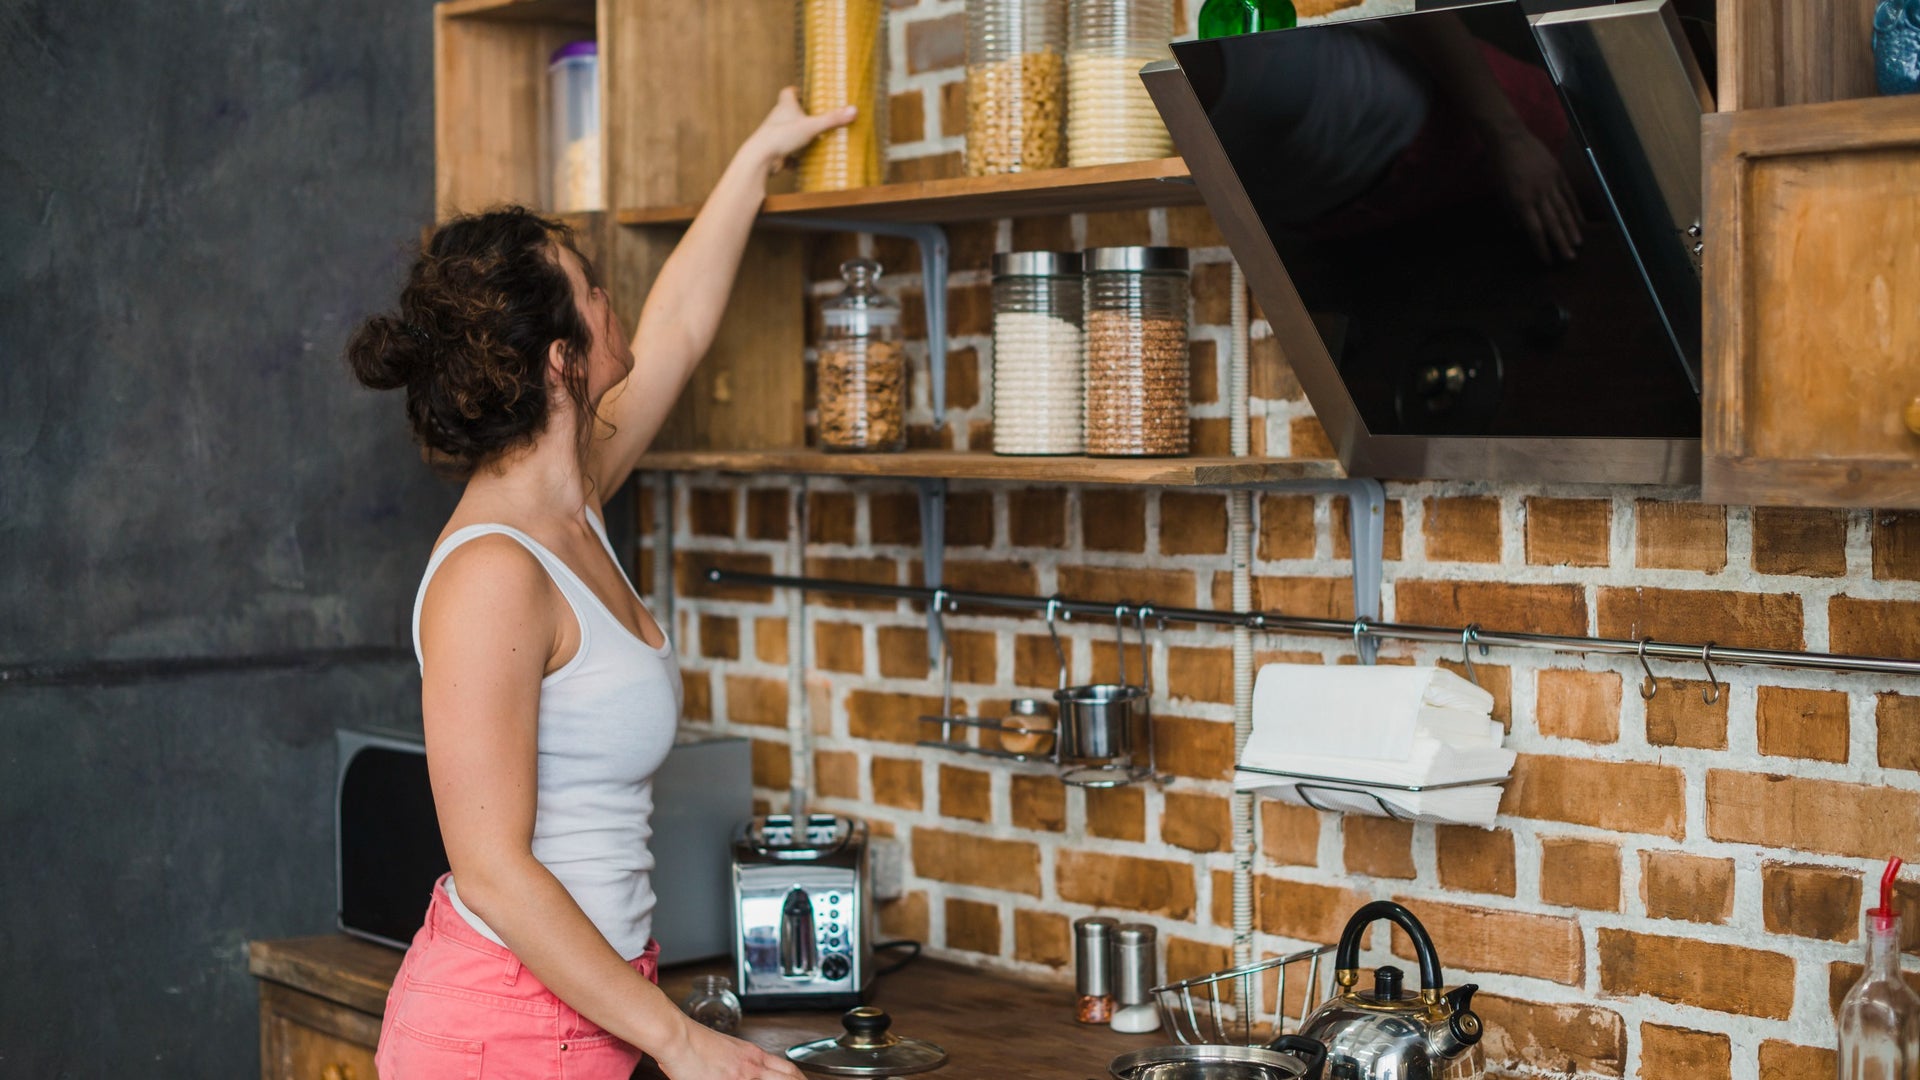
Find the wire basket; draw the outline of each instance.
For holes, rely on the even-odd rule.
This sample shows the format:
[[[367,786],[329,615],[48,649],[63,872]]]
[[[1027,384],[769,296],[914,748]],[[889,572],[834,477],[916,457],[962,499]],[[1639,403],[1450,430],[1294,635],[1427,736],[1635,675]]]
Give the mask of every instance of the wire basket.
[[[1336,950],[1332,944],[1294,952],[1262,962],[1157,986],[1151,992],[1163,1022],[1183,1045],[1264,1045],[1279,1035],[1296,1031],[1330,993],[1333,966],[1322,959]],[[1287,1015],[1289,971],[1304,966],[1305,985],[1296,1015]],[[1276,971],[1271,1012],[1258,1007],[1268,971]]]

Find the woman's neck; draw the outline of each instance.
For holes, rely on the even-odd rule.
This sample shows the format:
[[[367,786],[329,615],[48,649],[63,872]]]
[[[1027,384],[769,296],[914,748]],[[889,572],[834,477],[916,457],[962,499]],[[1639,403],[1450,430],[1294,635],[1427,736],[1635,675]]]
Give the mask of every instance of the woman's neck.
[[[589,494],[571,425],[565,416],[555,415],[546,432],[529,445],[479,469],[468,479],[467,493],[507,504],[519,512],[543,519],[581,520]]]

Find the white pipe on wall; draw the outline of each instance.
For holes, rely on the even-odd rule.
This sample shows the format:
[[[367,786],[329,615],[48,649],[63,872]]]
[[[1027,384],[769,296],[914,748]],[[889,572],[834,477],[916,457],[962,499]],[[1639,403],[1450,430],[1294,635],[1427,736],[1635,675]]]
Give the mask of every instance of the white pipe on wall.
[[[789,590],[787,607],[788,697],[787,715],[790,750],[790,780],[789,813],[798,819],[809,812],[811,787],[812,733],[808,717],[805,675],[807,668],[804,590]],[[807,537],[806,482],[801,477],[790,495],[788,517],[788,562],[794,573],[804,574]]]
[[[1236,793],[1232,798],[1233,964],[1237,967],[1253,963],[1254,899],[1253,883],[1254,839],[1254,801],[1251,793]],[[1230,450],[1235,457],[1250,454],[1249,379],[1250,322],[1245,280],[1237,261],[1232,266],[1230,286],[1232,338],[1229,351],[1228,396],[1230,415]],[[1229,554],[1232,577],[1232,602],[1235,610],[1252,610],[1252,493],[1241,488],[1229,494]],[[1235,761],[1250,737],[1252,720],[1253,650],[1251,630],[1243,626],[1234,628],[1232,643]]]

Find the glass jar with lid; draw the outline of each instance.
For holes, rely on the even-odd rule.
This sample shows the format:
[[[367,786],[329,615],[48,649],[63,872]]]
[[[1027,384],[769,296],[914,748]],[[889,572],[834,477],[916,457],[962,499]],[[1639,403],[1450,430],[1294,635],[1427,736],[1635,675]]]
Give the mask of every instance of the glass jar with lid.
[[[1084,251],[1086,363],[1086,452],[1095,456],[1172,456],[1189,452],[1188,402],[1190,365],[1188,336],[1189,278],[1187,249],[1167,247],[1109,247]]]
[[[1083,294],[1079,253],[1034,251],[996,254],[993,263],[993,450],[999,454],[1078,454],[1084,451],[1084,419]]]
[[[967,102],[966,161],[968,175],[979,176],[1053,168],[1064,164],[1066,0],[967,0]]]
[[[597,43],[589,39],[566,44],[553,53],[549,65],[549,156],[551,165],[549,209],[557,213],[604,210],[602,154]]]
[[[796,18],[801,104],[813,115],[853,105],[859,110],[852,123],[828,132],[812,141],[801,153],[797,177],[801,191],[841,190],[881,184],[884,180],[888,114],[886,0],[797,0]]]
[[[829,451],[897,451],[905,448],[906,363],[901,340],[900,305],[878,289],[882,267],[872,259],[854,259],[841,264],[844,291],[822,304],[822,327],[818,348],[817,392],[820,447]]]
[[[732,989],[731,979],[720,975],[699,975],[694,978],[691,992],[682,1003],[682,1010],[697,1022],[715,1031],[731,1034],[737,1030],[742,1018],[742,1004]]]
[[[1072,0],[1069,18],[1067,136],[1069,165],[1078,167],[1168,157],[1174,152],[1171,138],[1138,73],[1143,66],[1169,57],[1168,45],[1173,33],[1172,0]]]

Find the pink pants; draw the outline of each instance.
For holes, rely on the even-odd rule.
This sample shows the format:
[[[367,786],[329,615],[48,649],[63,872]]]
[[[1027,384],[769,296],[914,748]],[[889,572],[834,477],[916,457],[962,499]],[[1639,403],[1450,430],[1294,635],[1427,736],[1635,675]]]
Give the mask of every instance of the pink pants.
[[[443,878],[434,891],[425,922],[410,946],[389,994],[376,1057],[379,1078],[390,1080],[628,1080],[643,1054],[577,1013],[524,968],[511,951],[485,938],[464,921],[445,892]],[[631,963],[644,977],[657,982],[657,941]]]

